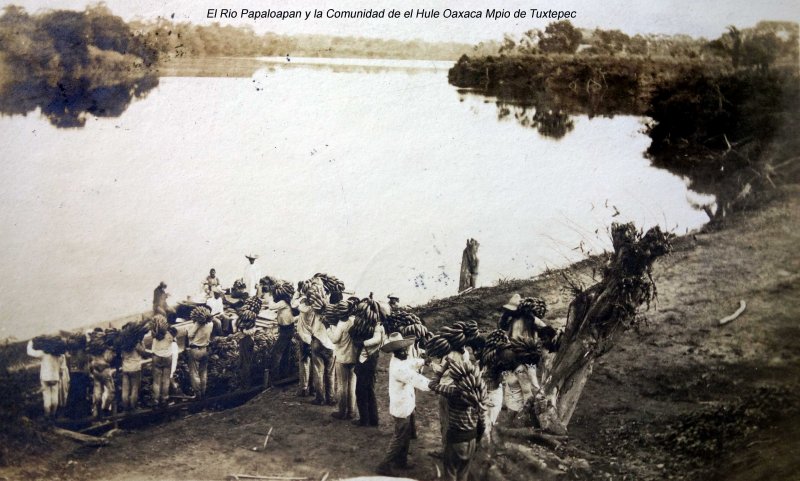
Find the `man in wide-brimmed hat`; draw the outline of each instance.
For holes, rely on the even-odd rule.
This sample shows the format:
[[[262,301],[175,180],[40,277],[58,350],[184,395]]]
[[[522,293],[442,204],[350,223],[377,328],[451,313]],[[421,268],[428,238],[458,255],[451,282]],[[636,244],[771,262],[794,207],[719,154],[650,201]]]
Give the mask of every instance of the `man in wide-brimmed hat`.
[[[389,306],[391,310],[394,310],[400,307],[399,300],[400,300],[398,296],[393,293],[390,293],[387,297],[389,301]]]
[[[259,257],[258,255],[252,254],[245,255],[249,262],[246,267],[243,278],[248,295],[251,296],[260,295],[260,286],[261,272],[260,267],[255,264],[255,262]]]
[[[381,475],[392,475],[395,468],[404,469],[410,468],[407,459],[412,434],[410,421],[410,417],[415,408],[415,389],[429,391],[429,379],[418,372],[419,367],[425,362],[421,359],[410,359],[408,355],[408,349],[414,342],[414,337],[404,338],[400,333],[396,332],[390,335],[381,350],[393,354],[389,367],[389,409],[394,425],[394,433],[384,458],[377,468],[377,473]]]

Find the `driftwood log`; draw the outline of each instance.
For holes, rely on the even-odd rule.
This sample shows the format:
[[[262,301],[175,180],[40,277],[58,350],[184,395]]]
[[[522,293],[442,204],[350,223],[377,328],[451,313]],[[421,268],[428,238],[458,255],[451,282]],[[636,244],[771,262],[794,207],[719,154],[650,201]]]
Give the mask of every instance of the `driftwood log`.
[[[80,433],[60,428],[54,427],[52,430],[53,433],[80,443],[86,446],[105,446],[109,444],[109,439],[98,437]]]

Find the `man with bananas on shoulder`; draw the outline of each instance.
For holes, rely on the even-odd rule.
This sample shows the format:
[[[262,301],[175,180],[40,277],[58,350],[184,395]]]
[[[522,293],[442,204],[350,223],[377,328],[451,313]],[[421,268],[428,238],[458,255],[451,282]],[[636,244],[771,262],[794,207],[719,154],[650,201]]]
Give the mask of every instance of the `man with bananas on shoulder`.
[[[448,415],[444,440],[444,451],[442,456],[445,474],[445,479],[453,481],[467,481],[472,460],[485,430],[485,413],[487,409],[487,389],[479,369],[474,364],[445,359],[442,365],[432,366],[435,374],[429,385],[430,390],[438,394],[448,405]],[[441,384],[441,379],[446,373],[452,381],[446,385]]]

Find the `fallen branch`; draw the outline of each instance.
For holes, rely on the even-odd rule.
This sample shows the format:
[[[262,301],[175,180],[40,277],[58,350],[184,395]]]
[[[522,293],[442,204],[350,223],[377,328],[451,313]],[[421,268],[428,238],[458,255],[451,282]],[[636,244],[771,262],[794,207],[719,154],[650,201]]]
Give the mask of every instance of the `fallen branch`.
[[[326,471],[321,478],[321,481],[327,481],[327,480],[329,476],[329,472],[327,471]]]
[[[233,479],[243,479],[266,480],[273,480],[296,481],[305,481],[311,479],[307,477],[276,476],[269,475],[261,476],[257,475],[235,474],[233,475],[229,475],[228,478]]]
[[[508,428],[497,426],[495,428],[499,434],[513,438],[529,441],[547,447],[554,449],[561,447],[562,441],[566,439],[566,436],[557,436],[534,431],[533,429],[527,428]]]
[[[87,446],[105,446],[109,444],[109,440],[107,439],[80,433],[56,427],[52,428],[53,433],[80,443]]]
[[[719,326],[724,325],[736,319],[745,311],[746,307],[746,303],[744,300],[740,300],[739,307],[733,314],[724,318],[719,320]]]
[[[271,426],[266,436],[263,444],[263,448],[266,448],[267,444],[269,441],[270,436],[273,430],[273,427]]]

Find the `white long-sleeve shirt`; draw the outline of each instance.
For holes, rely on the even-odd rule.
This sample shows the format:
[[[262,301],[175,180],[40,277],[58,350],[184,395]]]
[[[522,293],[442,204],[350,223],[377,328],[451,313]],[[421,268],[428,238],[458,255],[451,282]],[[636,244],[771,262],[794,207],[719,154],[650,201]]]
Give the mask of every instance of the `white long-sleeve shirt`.
[[[347,321],[341,321],[327,329],[327,333],[329,338],[333,343],[335,347],[335,353],[337,362],[344,364],[354,364],[357,360],[357,354],[356,349],[350,336],[349,332],[354,322],[354,317],[350,316]]]
[[[212,315],[220,314],[224,311],[224,306],[222,297],[216,298],[212,297],[206,300],[206,304],[210,310]]]
[[[40,380],[45,382],[58,381],[60,380],[60,373],[63,355],[59,356],[48,354],[41,350],[33,349],[33,340],[29,340],[27,347],[27,354],[30,356],[41,359]]]
[[[395,417],[402,418],[409,417],[414,410],[416,402],[415,397],[415,389],[419,389],[423,391],[430,391],[429,385],[430,380],[418,372],[418,368],[425,363],[422,359],[411,359],[401,360],[393,356],[390,361],[389,370],[389,386],[390,414]]]
[[[260,267],[253,263],[246,266],[244,273],[243,280],[246,286],[248,294],[252,296],[256,295],[257,291],[257,287],[259,282],[261,278],[261,272]]]
[[[311,333],[311,337],[318,339],[323,346],[327,349],[334,350],[335,346],[328,336],[328,333],[318,314],[308,305],[303,301],[301,301],[298,308],[301,314],[298,324],[298,332],[305,343],[305,332]],[[304,332],[301,332],[301,328],[300,324],[303,324],[302,328]],[[309,339],[308,344],[312,341]]]

